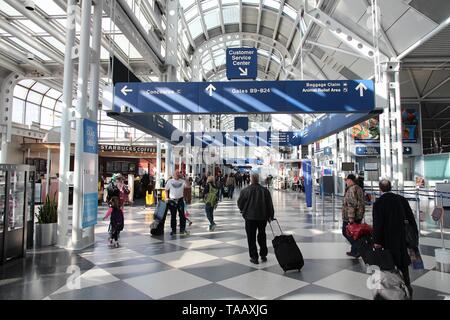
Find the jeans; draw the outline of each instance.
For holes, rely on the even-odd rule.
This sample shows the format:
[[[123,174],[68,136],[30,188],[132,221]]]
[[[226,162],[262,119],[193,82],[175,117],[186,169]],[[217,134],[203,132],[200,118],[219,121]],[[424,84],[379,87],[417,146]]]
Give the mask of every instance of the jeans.
[[[205,210],[207,218],[209,221],[211,226],[215,225],[214,220],[213,212],[215,208],[208,203],[205,206]]]
[[[176,217],[177,211],[178,211],[180,222],[180,231],[181,233],[185,231],[186,225],[186,220],[184,210],[184,200],[185,199],[181,198],[179,199],[169,200],[169,204],[168,204],[170,212],[171,212],[171,228],[173,232],[176,232],[176,225],[177,227]]]
[[[229,192],[229,198],[232,199],[233,197],[234,190],[234,186],[230,186],[228,187],[229,189],[228,194]]]
[[[260,248],[259,256],[266,257],[268,253],[268,248],[267,248],[265,228],[266,228],[267,222],[266,220],[258,221],[260,220],[245,220],[245,226],[247,237],[249,249],[249,254],[251,259],[258,260],[258,254],[257,250],[256,241],[257,241]]]
[[[355,246],[356,240],[355,240],[350,236],[347,235],[346,230],[347,225],[350,224],[348,221],[343,221],[342,232],[343,236],[348,240],[351,245],[351,251],[350,251],[353,255],[357,255],[358,253],[358,251],[356,247]],[[356,221],[355,223],[357,223]]]

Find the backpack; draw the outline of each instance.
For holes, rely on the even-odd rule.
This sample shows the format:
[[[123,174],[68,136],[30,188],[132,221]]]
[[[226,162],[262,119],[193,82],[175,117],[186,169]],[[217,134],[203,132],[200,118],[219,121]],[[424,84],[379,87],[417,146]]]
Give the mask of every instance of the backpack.
[[[124,227],[124,219],[123,215],[119,209],[113,209],[113,210],[111,214],[111,223],[117,232],[118,231],[122,231]]]
[[[218,189],[212,186],[212,184],[210,184],[209,187],[209,191],[206,197],[205,203],[208,204],[209,204],[214,207],[215,207],[218,202]]]

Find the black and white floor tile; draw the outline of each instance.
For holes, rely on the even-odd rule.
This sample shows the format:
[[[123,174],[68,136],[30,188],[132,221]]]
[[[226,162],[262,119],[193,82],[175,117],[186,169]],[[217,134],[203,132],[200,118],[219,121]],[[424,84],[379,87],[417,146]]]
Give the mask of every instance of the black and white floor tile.
[[[283,232],[294,236],[304,256],[305,265],[301,272],[293,271],[284,273],[277,263],[271,242],[272,232],[269,225],[267,231],[269,253],[267,262],[256,265],[250,263],[243,220],[236,205],[236,200],[223,199],[215,212],[216,230],[212,232],[208,231],[208,224],[202,203],[193,203],[189,208],[193,224],[188,228],[191,234],[186,237],[170,236],[170,216],[166,222],[165,236],[155,237],[148,235],[153,208],[132,207],[126,208],[125,228],[120,237],[121,247],[112,249],[107,246],[108,222],[102,220],[107,208],[100,208],[95,245],[80,252],[72,252],[57,248],[50,248],[29,252],[26,259],[9,263],[0,267],[0,299],[102,299],[106,300],[165,299],[191,299],[196,300],[219,299],[264,299],[345,300],[372,299],[371,293],[366,284],[369,276],[362,261],[346,256],[349,246],[341,234],[340,213],[338,202],[333,218],[331,203],[326,203],[325,216],[318,202],[317,214],[306,209],[303,196],[295,193],[273,191],[274,206]],[[416,299],[450,299],[450,274],[435,271],[434,250],[442,245],[436,229],[432,226],[422,230],[421,248],[426,270],[410,270]],[[78,278],[69,271],[75,265],[80,271]],[[273,224],[274,233],[279,233],[278,225]],[[371,220],[368,207],[367,222]]]

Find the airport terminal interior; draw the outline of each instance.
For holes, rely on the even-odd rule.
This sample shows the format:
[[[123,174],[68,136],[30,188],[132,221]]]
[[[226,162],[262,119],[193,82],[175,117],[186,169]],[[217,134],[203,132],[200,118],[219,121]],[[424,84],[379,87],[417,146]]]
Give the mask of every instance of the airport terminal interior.
[[[347,235],[350,190],[360,190],[357,211],[375,238],[380,218],[372,212],[385,195],[380,185],[389,179],[393,193],[405,197],[417,227],[418,245],[408,247],[410,287],[400,272],[398,290],[411,293],[412,300],[450,300],[450,0],[0,0],[0,300],[373,300],[382,290],[373,284],[375,273],[365,254],[354,253]],[[272,198],[275,220],[263,219],[268,253],[261,250],[255,261],[248,251],[252,236],[248,206],[238,204],[259,192],[263,192],[262,212],[270,209],[267,199]],[[284,271],[280,239],[293,239],[303,258],[302,266]],[[407,227],[387,232],[408,235]],[[399,273],[384,270],[381,275]]]

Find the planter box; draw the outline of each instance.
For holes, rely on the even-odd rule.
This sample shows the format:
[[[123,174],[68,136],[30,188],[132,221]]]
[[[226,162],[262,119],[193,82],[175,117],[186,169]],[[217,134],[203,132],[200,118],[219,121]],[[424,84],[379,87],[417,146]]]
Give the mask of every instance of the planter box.
[[[57,223],[43,224],[39,224],[39,223],[35,225],[36,227],[36,246],[38,247],[42,247],[54,245],[57,243]]]

